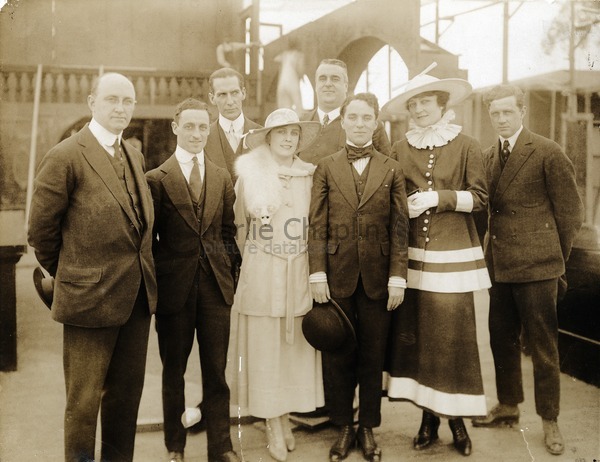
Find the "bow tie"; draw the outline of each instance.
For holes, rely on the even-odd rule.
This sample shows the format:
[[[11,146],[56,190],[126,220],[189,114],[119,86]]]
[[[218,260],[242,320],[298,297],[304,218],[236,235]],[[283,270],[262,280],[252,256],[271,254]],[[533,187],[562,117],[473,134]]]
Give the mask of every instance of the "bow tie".
[[[353,162],[363,157],[369,157],[373,155],[373,145],[371,144],[367,146],[359,148],[346,144],[347,157],[349,162]]]

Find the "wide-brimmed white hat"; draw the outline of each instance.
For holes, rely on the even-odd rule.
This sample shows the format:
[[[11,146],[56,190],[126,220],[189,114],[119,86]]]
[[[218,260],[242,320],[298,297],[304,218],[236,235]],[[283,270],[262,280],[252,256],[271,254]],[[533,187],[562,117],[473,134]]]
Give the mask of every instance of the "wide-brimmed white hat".
[[[391,99],[382,107],[382,111],[389,114],[406,113],[407,109],[406,104],[410,99],[419,94],[432,91],[441,91],[449,93],[449,98],[446,106],[452,106],[461,102],[471,94],[472,90],[471,84],[467,80],[456,78],[450,78],[440,79],[427,74],[424,71],[409,81],[405,86],[404,92]],[[431,70],[431,65],[426,71]]]
[[[263,144],[266,144],[266,136],[272,129],[289,125],[298,125],[302,131],[296,152],[302,151],[315,141],[321,129],[321,124],[317,121],[300,121],[296,112],[288,108],[281,108],[274,111],[267,117],[264,128],[251,130],[246,134],[245,139],[246,144],[251,150]]]

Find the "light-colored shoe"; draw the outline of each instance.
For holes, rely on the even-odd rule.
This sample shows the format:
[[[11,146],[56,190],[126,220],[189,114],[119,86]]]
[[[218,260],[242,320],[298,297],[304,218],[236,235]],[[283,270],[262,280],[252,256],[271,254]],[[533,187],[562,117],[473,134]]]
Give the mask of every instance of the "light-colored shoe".
[[[289,414],[285,414],[280,418],[281,420],[283,432],[284,437],[286,446],[288,451],[293,451],[295,448],[295,438],[292,431],[290,422],[289,418]]]
[[[286,445],[283,432],[281,417],[277,417],[270,419],[266,419],[265,426],[266,424],[266,432],[269,452],[272,458],[280,462],[286,462],[288,451]]]
[[[475,427],[495,427],[507,425],[511,427],[514,425],[518,424],[520,415],[518,406],[498,403],[485,417],[477,417],[472,419],[472,425]]]
[[[554,455],[560,455],[564,453],[564,440],[558,426],[557,421],[551,420],[542,419],[544,435],[544,441],[546,448],[548,452]]]

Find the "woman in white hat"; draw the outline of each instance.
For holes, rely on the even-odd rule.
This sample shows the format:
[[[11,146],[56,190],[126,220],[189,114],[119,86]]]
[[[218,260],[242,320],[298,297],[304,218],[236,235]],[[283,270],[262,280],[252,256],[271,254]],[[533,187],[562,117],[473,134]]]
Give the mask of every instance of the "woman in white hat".
[[[266,419],[266,428],[269,452],[275,460],[284,461],[295,445],[289,422],[288,413],[313,411],[324,404],[320,353],[308,344],[302,333],[302,317],[313,307],[308,279],[307,230],[312,178],[316,166],[298,159],[296,153],[307,148],[317,137],[321,126],[319,122],[300,122],[294,110],[283,108],[275,111],[266,118],[265,128],[250,131],[244,139],[251,151],[237,159],[235,167],[238,178],[236,185],[235,220],[238,228],[237,241],[243,256],[239,280],[234,300],[232,321],[237,321],[237,334],[233,343],[235,366],[231,402],[238,405],[240,413]]]
[[[439,79],[423,73],[411,80],[403,93],[387,103],[383,110],[390,113],[409,112],[412,125],[404,140],[395,143],[392,156],[399,161],[405,174],[410,218],[408,287],[404,303],[395,315],[391,339],[388,395],[390,399],[409,400],[423,409],[422,422],[414,442],[414,449],[424,449],[437,440],[440,417],[448,418],[456,450],[467,457],[471,452],[471,442],[462,417],[486,415],[486,403],[482,381],[476,336],[473,291],[491,287],[472,212],[487,210],[487,195],[481,150],[477,141],[461,133],[462,127],[451,123],[455,113],[447,108],[464,100],[471,92],[471,85],[463,79]],[[406,322],[414,312],[413,323]],[[406,331],[409,325],[415,327],[411,332]]]

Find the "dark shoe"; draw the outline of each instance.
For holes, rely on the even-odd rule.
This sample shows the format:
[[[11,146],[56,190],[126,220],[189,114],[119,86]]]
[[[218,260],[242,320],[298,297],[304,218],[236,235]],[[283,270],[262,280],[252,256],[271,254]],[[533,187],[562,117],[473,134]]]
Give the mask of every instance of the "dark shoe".
[[[184,462],[184,459],[183,452],[172,451],[170,452],[169,453],[169,457],[168,462]]]
[[[212,458],[208,461],[210,462],[240,462],[241,460],[237,454],[233,451],[229,451],[227,452],[222,454],[216,458]]]
[[[457,418],[453,419],[449,419],[449,425],[452,432],[454,442],[454,446],[462,455],[467,456],[471,455],[472,449],[472,444],[467,432],[464,422],[462,418]]]
[[[422,422],[417,435],[414,439],[413,442],[414,449],[421,450],[429,446],[438,439],[438,431],[440,424],[440,419],[433,414],[423,410]]]
[[[377,462],[381,461],[381,457],[382,453],[376,442],[371,428],[365,427],[359,427],[357,435],[358,446],[361,448],[363,455],[366,460],[370,462]]]
[[[518,406],[514,405],[497,404],[485,417],[479,417],[472,419],[472,425],[475,427],[496,427],[506,425],[511,426],[518,424],[520,415]]]
[[[544,441],[547,451],[553,455],[559,455],[563,454],[564,450],[564,441],[561,433],[555,420],[550,420],[542,419],[544,435]]]
[[[346,458],[350,449],[355,445],[356,434],[352,425],[348,425],[340,427],[340,431],[337,440],[331,448],[329,454],[330,462],[337,462],[342,460]]]

